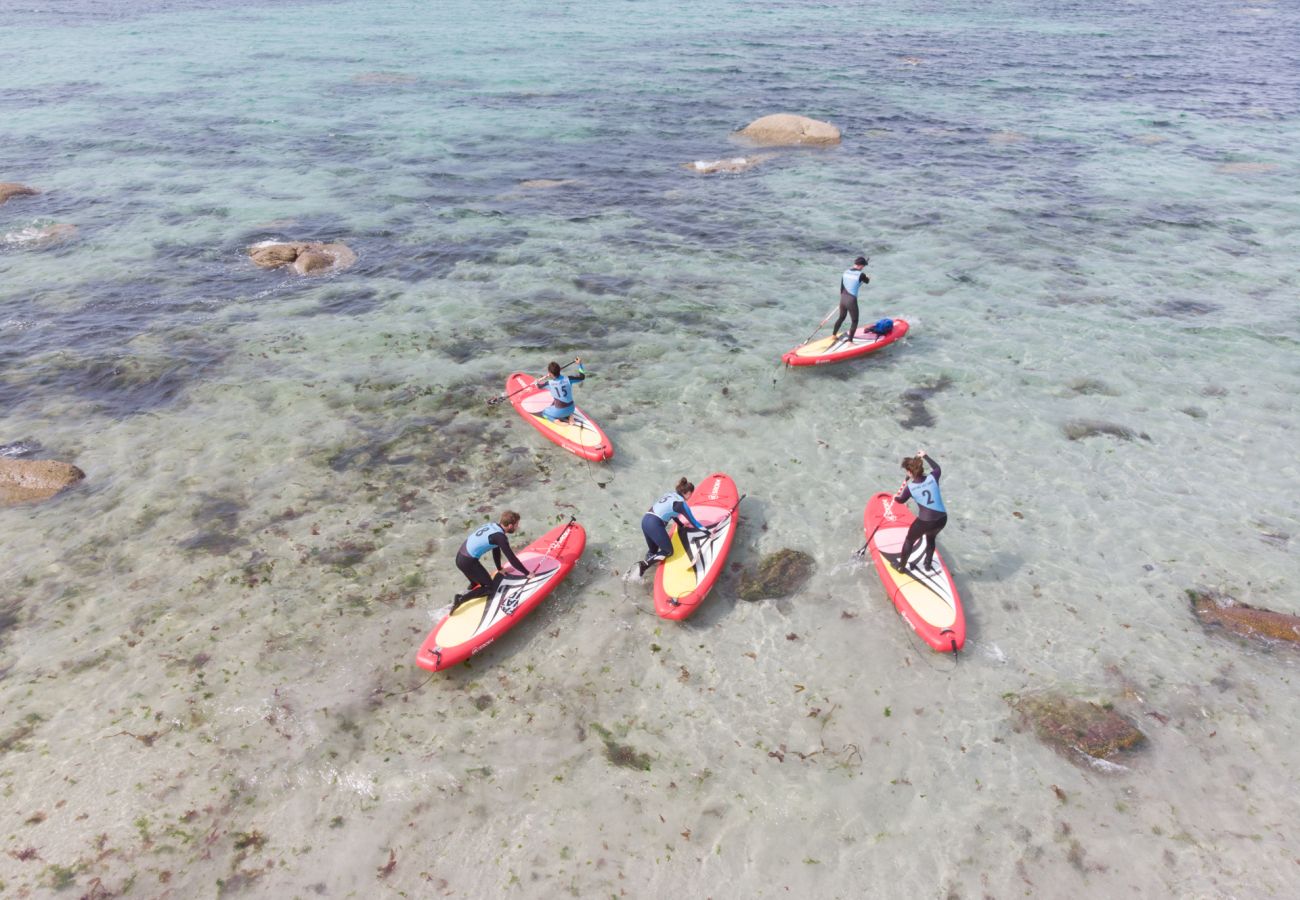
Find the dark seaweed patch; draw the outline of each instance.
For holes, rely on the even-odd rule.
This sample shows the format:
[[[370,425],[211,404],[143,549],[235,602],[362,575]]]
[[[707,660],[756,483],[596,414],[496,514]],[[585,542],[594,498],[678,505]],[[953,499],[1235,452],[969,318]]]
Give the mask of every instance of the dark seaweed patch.
[[[0,646],[3,646],[3,638],[6,632],[18,625],[21,603],[16,598],[0,602]]]
[[[233,498],[204,494],[200,498],[200,502],[190,517],[198,526],[219,526],[227,530],[232,530],[237,527],[239,518],[246,505]]]
[[[1180,300],[1169,300],[1155,306],[1152,311],[1158,315],[1173,317],[1202,316],[1221,311],[1222,307],[1216,304],[1199,301],[1182,299]]]
[[[624,296],[636,283],[633,278],[589,273],[584,273],[573,279],[574,286],[586,292],[599,296],[615,294]]]
[[[343,541],[336,545],[320,552],[318,559],[326,565],[341,568],[349,568],[361,562],[378,548],[375,544],[368,542]]]
[[[21,366],[12,367],[10,375],[0,380],[0,407],[39,397],[43,391],[71,394],[91,403],[98,412],[121,417],[156,409],[174,403],[224,357],[225,352],[202,340],[186,337],[167,344],[155,354],[123,354],[119,351],[98,356],[86,356],[71,352],[55,353],[29,359]],[[92,336],[96,327],[89,321],[83,326]],[[103,336],[95,334],[91,339],[96,344]]]
[[[214,531],[203,531],[179,542],[178,546],[183,550],[208,553],[215,556],[228,555],[246,544],[244,540],[236,535]]]
[[[948,388],[954,383],[948,375],[942,375],[936,380],[905,391],[900,397],[907,415],[899,420],[901,427],[909,429],[932,427],[937,421],[926,405],[926,401],[935,394]]]
[[[299,313],[300,316],[331,315],[345,315],[356,316],[366,314],[382,306],[384,299],[379,296],[379,292],[373,288],[351,287],[342,287],[327,290],[315,306]]]
[[[1090,437],[1105,436],[1129,441],[1139,438],[1150,442],[1150,436],[1144,432],[1138,432],[1125,426],[1096,420],[1080,420],[1068,421],[1063,427],[1063,431],[1066,437],[1072,441],[1082,440]]]
[[[1089,378],[1077,378],[1070,381],[1067,387],[1076,394],[1087,395],[1119,396],[1119,392],[1101,380]]]

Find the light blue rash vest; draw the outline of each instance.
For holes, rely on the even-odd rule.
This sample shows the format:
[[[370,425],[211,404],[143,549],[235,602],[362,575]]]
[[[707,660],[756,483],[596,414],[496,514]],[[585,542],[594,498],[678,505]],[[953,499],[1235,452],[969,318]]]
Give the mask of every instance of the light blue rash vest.
[[[657,500],[651,508],[651,513],[660,518],[664,523],[668,522],[677,514],[673,508],[674,504],[680,502],[684,502],[683,496],[675,492],[669,492]]]
[[[932,473],[927,473],[924,480],[920,482],[909,482],[907,486],[913,499],[920,505],[939,513],[946,513],[946,508],[943,502],[938,482]]]
[[[562,374],[551,378],[547,383],[547,388],[557,406],[566,407],[574,404],[572,380],[567,376]]]
[[[842,279],[842,286],[845,291],[854,297],[858,297],[861,281],[862,270],[852,268],[845,270]]]
[[[498,523],[488,523],[470,534],[465,543],[467,553],[476,559],[482,557],[494,547],[490,542],[490,538],[496,534],[504,533],[504,529]]]

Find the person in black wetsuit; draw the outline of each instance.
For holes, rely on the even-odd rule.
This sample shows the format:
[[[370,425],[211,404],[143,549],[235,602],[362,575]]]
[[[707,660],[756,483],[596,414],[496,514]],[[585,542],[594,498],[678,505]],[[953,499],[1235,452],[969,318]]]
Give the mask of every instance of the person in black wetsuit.
[[[648,548],[647,556],[638,565],[641,576],[652,565],[671,556],[672,552],[671,540],[667,531],[667,523],[675,519],[682,534],[682,545],[688,559],[692,558],[689,541],[685,532],[690,529],[707,530],[697,520],[687,502],[693,493],[695,485],[683,476],[674,489],[659,498],[642,518],[642,529]]]
[[[868,262],[866,258],[860,256],[855,259],[853,266],[841,275],[839,313],[832,330],[833,336],[838,336],[839,328],[847,316],[850,320],[850,327],[845,339],[851,343],[858,327],[859,316],[858,297],[860,286],[869,283],[870,279],[863,270]]]
[[[466,601],[492,595],[505,571],[502,566],[502,554],[506,559],[508,564],[521,573],[529,572],[512,550],[507,536],[516,532],[521,516],[516,512],[507,509],[496,523],[489,523],[473,531],[459,547],[456,558],[456,565],[469,581],[471,587],[468,591],[455,595],[452,612]],[[495,576],[490,575],[479,559],[490,550],[493,555],[494,564],[498,570]]]
[[[894,498],[894,502],[905,503],[911,498],[917,502],[917,516],[908,531],[898,558],[891,563],[897,571],[904,572],[917,541],[924,537],[925,543],[925,557],[921,567],[926,573],[933,574],[937,571],[933,565],[937,534],[947,525],[946,509],[939,488],[940,466],[921,449],[915,456],[903,459],[901,464],[911,478]],[[924,473],[925,463],[930,465],[930,474]]]

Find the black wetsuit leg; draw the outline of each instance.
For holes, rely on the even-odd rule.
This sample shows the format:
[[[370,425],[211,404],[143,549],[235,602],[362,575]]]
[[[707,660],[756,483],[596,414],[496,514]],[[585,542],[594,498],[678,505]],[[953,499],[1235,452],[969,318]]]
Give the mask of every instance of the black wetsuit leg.
[[[461,595],[457,605],[471,599],[488,596],[495,587],[496,582],[479,560],[463,554],[457,554],[456,565],[465,576],[470,583],[471,590]]]
[[[839,311],[832,333],[838,332],[842,324],[847,316],[850,322],[850,336],[856,333],[859,319],[858,299],[841,288]]]
[[[663,521],[651,513],[643,515],[642,525],[643,533],[648,547],[649,555],[660,553],[667,557],[672,555],[672,544]]]
[[[900,553],[900,565],[906,566],[918,540],[925,538],[925,550],[924,567],[929,568],[932,564],[936,546],[936,536],[947,524],[947,514],[942,514],[939,518],[931,520],[916,519],[909,528]]]

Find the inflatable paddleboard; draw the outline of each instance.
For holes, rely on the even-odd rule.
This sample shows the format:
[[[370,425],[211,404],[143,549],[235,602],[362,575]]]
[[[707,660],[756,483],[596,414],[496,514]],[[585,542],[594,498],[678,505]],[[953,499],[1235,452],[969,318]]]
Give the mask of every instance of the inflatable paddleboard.
[[[438,622],[417,651],[416,663],[423,669],[437,671],[457,665],[485,648],[520,621],[562,582],[582,554],[586,541],[585,529],[575,521],[555,527],[516,553],[529,572],[507,574],[491,596],[468,601]]]
[[[551,396],[547,389],[535,387],[535,378],[524,373],[514,373],[506,379],[506,390],[516,411],[535,428],[550,440],[576,455],[592,461],[600,461],[613,458],[613,446],[600,427],[576,406],[569,424],[547,420],[540,412],[552,404]]]
[[[659,564],[655,577],[654,588],[655,611],[661,617],[680,621],[692,615],[722,572],[735,535],[736,511],[740,500],[733,480],[724,473],[714,473],[698,484],[688,503],[696,518],[708,531],[702,532],[692,529],[685,533],[692,552],[689,559],[682,545],[683,529],[674,524],[671,536],[673,554]]]
[[[828,336],[811,341],[795,348],[783,355],[782,361],[791,366],[807,366],[841,362],[877,351],[899,340],[907,334],[910,326],[906,320],[895,318],[893,328],[888,335],[878,335],[870,331],[871,325],[862,325],[856,331],[852,342],[847,340],[847,334],[842,334],[838,337]]]
[[[901,551],[908,529],[916,516],[903,504],[894,503],[892,494],[878,493],[868,502],[864,514],[864,527],[871,555],[880,578],[899,613],[932,648],[941,652],[955,652],[963,648],[965,637],[965,620],[959,596],[950,574],[937,550],[933,559],[936,572],[932,574],[921,568],[924,551],[924,539],[918,541],[909,561],[917,565],[904,573],[897,572],[890,563]]]

